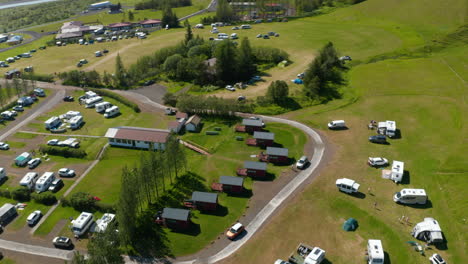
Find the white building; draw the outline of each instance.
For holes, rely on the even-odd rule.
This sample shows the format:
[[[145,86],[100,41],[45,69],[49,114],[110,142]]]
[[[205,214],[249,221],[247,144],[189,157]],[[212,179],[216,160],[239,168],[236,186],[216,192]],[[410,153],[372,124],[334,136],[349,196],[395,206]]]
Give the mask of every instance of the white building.
[[[186,130],[191,132],[195,132],[199,130],[201,122],[201,118],[199,116],[195,115],[192,115],[187,121],[185,125],[186,126]]]
[[[113,146],[142,149],[164,150],[170,131],[168,130],[145,128],[134,127],[130,127],[120,126],[122,127],[109,128],[104,136],[109,139],[109,144]]]

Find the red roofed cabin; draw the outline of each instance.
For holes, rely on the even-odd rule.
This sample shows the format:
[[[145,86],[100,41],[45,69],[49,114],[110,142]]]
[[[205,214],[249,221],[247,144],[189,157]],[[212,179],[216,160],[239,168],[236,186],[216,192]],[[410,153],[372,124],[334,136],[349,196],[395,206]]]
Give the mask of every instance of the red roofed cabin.
[[[190,225],[190,210],[183,209],[169,208],[164,208],[163,210],[162,217],[164,225],[172,229],[187,229]]]
[[[274,133],[266,132],[261,132],[255,131],[252,139],[245,140],[247,145],[264,147],[268,146],[272,146],[274,142]]]
[[[130,127],[120,126],[122,127],[109,128],[104,136],[108,139],[110,145],[114,146],[141,149],[164,150],[166,145],[167,139],[170,133],[169,130],[155,129],[146,128]]]
[[[251,133],[255,131],[262,131],[264,126],[264,124],[262,120],[260,119],[252,119],[248,118],[250,119],[243,119],[242,124],[242,125],[236,127],[236,131],[239,132],[244,132]]]
[[[113,23],[108,25],[107,28],[109,28],[111,31],[126,30],[132,29],[133,25],[131,22],[121,22],[117,23]]]
[[[161,20],[157,19],[150,19],[146,20],[139,22],[140,26],[142,26],[144,28],[148,28],[159,27],[160,29],[161,25]]]
[[[192,198],[188,201],[193,203],[194,207],[195,208],[201,211],[214,211],[217,209],[218,201],[218,194],[214,193],[204,192],[200,192],[196,191],[192,193]]]
[[[224,192],[231,193],[239,193],[243,192],[244,189],[243,184],[244,180],[242,177],[226,176],[221,176],[220,179],[219,183],[222,184],[222,189]]]
[[[267,147],[266,152],[261,152],[259,156],[259,160],[264,162],[279,163],[287,163],[289,160],[288,154],[288,150],[289,149],[285,148]]]
[[[264,177],[266,176],[267,164],[262,162],[245,161],[244,164],[244,168],[238,169],[237,171],[237,175],[241,176],[260,177]]]

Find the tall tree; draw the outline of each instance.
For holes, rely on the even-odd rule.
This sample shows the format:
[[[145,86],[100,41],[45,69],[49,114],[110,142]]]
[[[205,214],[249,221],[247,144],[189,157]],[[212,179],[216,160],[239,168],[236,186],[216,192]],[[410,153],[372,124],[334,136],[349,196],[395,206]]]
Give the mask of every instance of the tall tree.
[[[219,80],[223,83],[231,83],[237,80],[238,58],[237,50],[233,43],[228,40],[224,40],[217,44],[215,49],[214,56],[216,59],[216,74]]]
[[[253,61],[255,61],[250,42],[247,37],[244,37],[241,42],[239,53],[238,75],[240,79],[244,81],[250,79],[252,76],[257,70],[256,66]]]
[[[6,100],[4,101],[8,102],[11,98],[13,95],[13,90],[8,79],[5,79],[5,90]]]
[[[189,41],[193,39],[193,35],[192,31],[191,26],[188,21],[187,19],[184,23],[185,23],[186,30],[185,39],[185,44],[187,45]]]
[[[171,133],[167,140],[166,147],[165,151],[166,161],[170,169],[170,174],[174,175],[177,179],[180,171],[185,170],[186,166],[186,158],[185,153],[181,146],[180,142],[175,133]],[[171,182],[172,184],[172,177]]]
[[[89,255],[88,262],[90,264],[124,264],[125,262],[121,254],[119,239],[119,234],[114,223],[110,223],[106,229],[103,233],[97,233],[95,237],[91,239],[87,246]]]
[[[121,186],[119,200],[117,204],[117,211],[116,218],[119,225],[119,232],[121,240],[125,245],[131,244],[135,236],[136,216],[137,215],[136,210],[137,208],[135,204],[136,200],[135,184],[132,173],[126,166],[122,171]]]
[[[175,13],[173,13],[172,9],[169,4],[166,4],[166,5],[163,10],[162,19],[162,25],[165,27],[167,25],[172,28],[181,26],[179,24],[179,23],[178,19]]]
[[[218,0],[217,5],[216,14],[216,18],[218,21],[225,22],[230,22],[234,20],[234,13],[232,9],[227,0]]]
[[[21,97],[22,89],[21,91],[22,86],[21,88],[21,83],[19,78],[13,78],[13,87],[15,90],[17,97],[19,98]]]
[[[269,100],[277,104],[284,102],[287,98],[289,94],[289,90],[288,86],[286,82],[281,80],[278,80],[271,83],[268,88],[266,96]]]
[[[0,106],[3,108],[4,105],[6,100],[5,101],[6,97],[5,99],[5,93],[3,92],[4,90],[3,91],[1,84],[0,87]]]
[[[123,63],[121,59],[120,54],[117,54],[115,68],[115,77],[117,84],[116,86],[120,88],[121,88],[125,87],[127,83],[126,80],[126,71],[124,67]]]
[[[135,20],[134,19],[134,14],[130,9],[128,12],[128,19],[131,21]]]

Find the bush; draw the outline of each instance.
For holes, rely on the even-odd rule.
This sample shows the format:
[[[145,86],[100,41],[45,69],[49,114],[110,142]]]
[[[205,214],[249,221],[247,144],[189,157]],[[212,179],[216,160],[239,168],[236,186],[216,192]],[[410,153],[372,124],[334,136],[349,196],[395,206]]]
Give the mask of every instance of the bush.
[[[60,156],[62,156],[66,158],[72,157],[73,158],[84,158],[87,154],[84,150],[68,148],[64,147],[57,147],[45,145],[40,145],[39,150],[41,153],[46,154]]]
[[[96,209],[101,212],[104,213],[115,213],[116,211],[115,206],[111,204],[102,203],[100,202],[96,202],[95,205]]]
[[[165,94],[162,99],[164,104],[167,105],[174,107],[176,106],[177,102],[177,96],[172,93],[169,93],[169,92]]]
[[[70,203],[73,208],[78,211],[91,211],[95,210],[96,201],[93,198],[89,193],[83,192],[78,192],[71,195],[70,199]]]
[[[274,63],[276,64],[284,60],[288,60],[290,55],[281,49],[269,47],[252,47],[252,52],[258,63]]]
[[[55,204],[57,201],[57,200],[56,196],[50,193],[33,193],[32,195],[31,193],[31,198],[35,201],[42,204],[50,206],[51,205]]]
[[[131,101],[120,95],[113,92],[107,90],[90,88],[89,90],[90,90],[100,95],[109,97],[116,100],[121,103],[129,107],[137,113],[141,112],[141,110],[137,104]]]
[[[12,108],[17,105],[17,101],[15,100],[13,100],[13,101],[9,103],[3,107],[0,108],[0,110],[1,112],[9,110]]]
[[[31,195],[30,190],[24,187],[21,187],[16,189],[11,192],[11,197],[15,200],[22,202],[30,201],[31,197]]]
[[[46,82],[53,82],[54,80],[54,76],[49,74],[50,75],[45,74],[29,73],[25,74],[24,75],[23,73],[22,78],[29,80],[32,80]]]
[[[61,203],[62,207],[70,207],[71,205],[71,203],[69,199],[65,198],[61,198]]]
[[[7,198],[11,198],[11,192],[9,190],[1,189],[0,190],[0,196],[3,197]]]

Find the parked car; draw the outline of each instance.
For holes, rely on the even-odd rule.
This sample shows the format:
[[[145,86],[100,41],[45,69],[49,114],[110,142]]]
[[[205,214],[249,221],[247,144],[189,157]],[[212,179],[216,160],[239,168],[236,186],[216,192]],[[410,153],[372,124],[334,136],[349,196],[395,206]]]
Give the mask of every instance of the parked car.
[[[37,210],[33,212],[27,217],[27,224],[30,226],[34,226],[39,220],[42,216],[42,214],[40,210]]]
[[[269,39],[270,38],[266,33],[264,36],[263,34],[263,39]]]
[[[61,168],[59,171],[59,176],[64,177],[71,177],[75,176],[75,171],[68,168]]]
[[[353,180],[345,178],[341,178],[341,179],[336,180],[336,185],[340,191],[347,193],[355,193],[359,191],[360,184],[359,184]]]
[[[14,111],[23,112],[24,110],[24,108],[22,106],[18,105],[17,105],[12,108]]]
[[[9,144],[8,144],[4,142],[0,142],[0,150],[8,150],[9,148]]]
[[[73,102],[74,101],[74,97],[72,96],[65,96],[63,99],[63,101],[68,102]]]
[[[431,263],[432,264],[445,264],[447,263],[440,255],[435,253],[435,254],[432,255],[429,259]]]
[[[238,30],[241,29],[237,26],[235,26],[231,29],[234,30]]]
[[[245,101],[246,99],[246,97],[242,95],[238,96],[237,100],[240,101]]]
[[[58,248],[70,248],[72,246],[72,242],[70,238],[61,236],[57,237],[55,237],[52,242],[53,242],[53,245]]]
[[[368,165],[373,167],[377,167],[384,166],[388,165],[388,160],[384,158],[380,157],[369,157],[368,161]]]
[[[236,90],[232,85],[228,85],[224,88],[230,91],[235,91]]]
[[[153,80],[148,80],[144,82],[144,86],[148,86],[153,84],[156,82]]]
[[[106,53],[110,52],[108,51],[110,50],[105,49],[101,52]]]
[[[291,263],[280,259],[278,259],[273,263],[276,264],[289,264]]]
[[[343,56],[339,58],[339,60],[344,61],[346,60],[351,61],[352,60],[350,56]]]
[[[309,162],[307,156],[302,156],[296,163],[296,168],[300,169],[304,169]]]
[[[261,34],[259,34],[255,37],[258,38],[262,38],[264,36]]]
[[[227,238],[232,240],[236,238],[237,236],[243,232],[245,228],[242,224],[238,222],[239,223],[234,224],[231,228],[230,227],[226,233]]]
[[[275,37],[279,37],[281,35],[279,33],[275,33],[274,35]]]
[[[47,144],[48,145],[53,146],[57,146],[60,141],[57,139],[52,139],[48,141]]]
[[[48,190],[52,192],[56,192],[60,190],[64,185],[63,181],[61,180],[63,179],[55,179],[51,184],[48,189]]]
[[[30,159],[32,160],[28,161],[27,165],[28,163],[28,167],[29,169],[33,169],[35,168],[41,163],[41,159],[39,158],[33,158],[35,159]]]
[[[386,136],[382,135],[374,135],[369,137],[369,141],[373,143],[379,143],[384,144],[388,141],[386,141]]]

